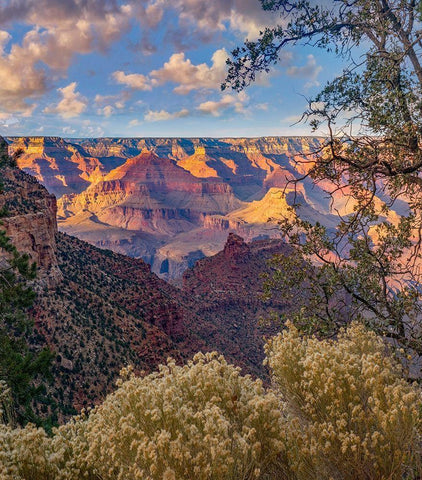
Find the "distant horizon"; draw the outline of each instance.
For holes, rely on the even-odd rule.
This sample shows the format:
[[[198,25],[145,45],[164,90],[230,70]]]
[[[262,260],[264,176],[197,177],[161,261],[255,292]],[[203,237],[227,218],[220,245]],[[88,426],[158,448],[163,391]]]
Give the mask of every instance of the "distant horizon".
[[[171,136],[173,135],[165,136],[100,136],[86,137],[82,136],[70,137],[55,135],[1,135],[4,139],[13,138],[13,139],[20,138],[59,138],[65,140],[82,140],[80,139],[89,140],[112,139],[184,139],[188,140],[195,139],[208,139],[213,140],[236,139],[257,139],[280,138],[326,138],[329,136],[323,135],[316,135],[306,134],[300,135],[294,134],[296,135],[272,135],[246,136],[231,135],[233,136]]]

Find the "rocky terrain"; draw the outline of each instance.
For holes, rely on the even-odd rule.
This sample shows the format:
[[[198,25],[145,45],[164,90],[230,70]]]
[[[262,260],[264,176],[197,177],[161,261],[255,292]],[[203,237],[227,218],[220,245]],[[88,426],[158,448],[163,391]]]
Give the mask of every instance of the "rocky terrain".
[[[224,250],[214,257],[203,259],[185,274],[183,286],[179,289],[167,283],[151,272],[151,267],[143,261],[98,248],[66,234],[57,232],[55,199],[31,176],[15,168],[2,168],[3,188],[0,198],[3,226],[19,251],[28,253],[38,266],[38,277],[34,285],[38,297],[31,312],[35,327],[31,342],[34,349],[38,350],[48,345],[55,355],[54,379],[49,388],[53,400],[44,408],[61,418],[82,407],[96,403],[111,389],[121,367],[132,363],[138,371],[152,371],[170,355],[181,363],[198,351],[217,350],[225,354],[230,361],[242,367],[245,372],[265,376],[262,358],[263,335],[274,330],[258,326],[259,316],[272,309],[280,313],[288,307],[279,299],[265,301],[259,296],[262,290],[260,274],[269,271],[266,261],[274,253],[288,253],[285,244],[279,240],[265,240],[250,244],[233,234],[227,238]]]
[[[265,274],[272,274],[267,262],[275,255],[289,255],[290,247],[280,240],[259,240],[247,244],[239,235],[230,233],[223,250],[214,256],[199,260],[192,269],[187,270],[183,276],[183,292],[193,296],[195,313],[203,320],[198,331],[199,335],[213,344],[217,350],[224,351],[227,356],[248,365],[248,371],[264,378],[266,373],[263,369],[264,351],[265,336],[272,335],[279,329],[280,324],[272,324],[268,321],[272,313],[277,315],[289,313],[290,305],[281,297],[263,300],[263,286]]]
[[[314,137],[271,137],[251,139],[211,139],[207,138],[187,139],[112,139],[64,139],[43,137],[9,138],[10,152],[23,151],[19,159],[19,167],[33,175],[52,193],[58,197],[59,229],[99,247],[143,259],[152,265],[153,271],[166,279],[180,278],[185,270],[193,265],[198,259],[215,254],[222,249],[229,232],[235,232],[247,240],[279,237],[277,221],[292,214],[287,208],[295,202],[301,204],[300,216],[319,220],[328,226],[335,223],[326,193],[306,179],[294,190],[291,180],[301,177],[307,170],[312,159],[312,152],[320,148],[322,140]]]
[[[248,242],[260,239],[281,238],[278,221],[298,215],[302,219],[320,223],[333,230],[342,216],[352,212],[354,205],[347,193],[347,188],[335,190],[331,198],[326,191],[334,188],[326,182],[316,185],[306,174],[313,162],[313,154],[321,148],[323,139],[314,137],[220,138],[134,138],[66,139],[47,137],[24,137],[20,138],[8,138],[10,152],[22,152],[18,160],[20,168],[34,176],[52,193],[58,197],[58,229],[98,247],[145,260],[162,279],[180,283],[184,271],[194,265],[197,260],[213,255],[222,250],[230,232],[238,234]],[[406,205],[397,202],[394,208],[400,215],[400,209],[406,210]],[[396,212],[390,212],[390,219],[395,221]],[[382,207],[382,199],[377,199],[378,205]]]
[[[55,196],[51,195],[40,185],[36,179],[15,168],[4,168],[1,173],[1,183],[0,206],[2,226],[6,229],[13,244],[18,245],[22,253],[29,253],[40,269],[40,281],[48,287],[56,285],[63,278],[58,267],[56,238],[57,230],[56,214],[57,210]],[[7,154],[7,145],[0,136],[0,155]]]

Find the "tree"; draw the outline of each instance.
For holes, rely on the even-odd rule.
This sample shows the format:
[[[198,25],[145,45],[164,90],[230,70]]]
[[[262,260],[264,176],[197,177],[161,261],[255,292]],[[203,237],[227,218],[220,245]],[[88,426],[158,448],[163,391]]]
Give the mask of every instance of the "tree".
[[[32,305],[35,298],[35,293],[27,283],[36,277],[36,264],[31,262],[28,255],[19,253],[4,230],[0,230],[0,377],[0,383],[4,382],[10,391],[10,408],[0,409],[4,416],[3,421],[15,421],[22,425],[30,421],[40,423],[34,411],[32,403],[44,389],[42,384],[39,380],[48,375],[52,357],[52,353],[47,349],[37,352],[30,348],[29,339],[32,328],[32,322],[28,319],[27,311]],[[38,386],[33,382],[37,380]]]
[[[391,338],[410,351],[422,355],[421,298],[422,197],[420,193],[422,162],[422,87],[420,3],[415,0],[334,0],[322,6],[306,0],[261,0],[262,6],[281,18],[278,26],[265,29],[256,42],[247,41],[243,47],[236,48],[227,62],[229,69],[223,89],[230,86],[239,92],[254,81],[258,72],[267,71],[278,61],[281,51],[289,46],[310,45],[332,52],[346,60],[348,65],[340,76],[329,82],[315,98],[311,99],[303,117],[314,129],[326,128],[327,136],[320,149],[307,158],[306,174],[317,183],[322,182],[332,196],[334,212],[337,193],[349,196],[353,211],[338,213],[339,221],[336,231],[330,231],[321,225],[302,221],[284,222],[281,226],[292,244],[296,245],[299,258],[282,261],[305,262],[307,268],[297,268],[288,274],[278,265],[276,277],[268,286],[269,291],[281,291],[292,296],[298,293],[297,282],[310,294],[309,303],[296,316],[298,323],[329,334],[336,333],[341,323],[357,315],[380,334]],[[350,308],[345,316],[345,299]],[[354,60],[355,51],[359,54],[359,61]]]

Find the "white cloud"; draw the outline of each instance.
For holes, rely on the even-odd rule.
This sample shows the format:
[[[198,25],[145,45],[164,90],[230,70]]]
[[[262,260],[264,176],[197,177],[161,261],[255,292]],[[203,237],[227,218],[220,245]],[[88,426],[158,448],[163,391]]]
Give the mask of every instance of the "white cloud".
[[[267,12],[262,9],[261,4],[258,0],[180,0],[172,0],[171,6],[178,10],[181,26],[185,27],[189,24],[194,24],[197,34],[205,37],[215,32],[222,31],[227,29],[236,30],[246,35],[249,39],[253,39],[257,37],[260,30],[264,29],[266,25],[273,24],[277,20],[272,12]],[[167,0],[160,0],[161,5],[165,5]]]
[[[130,92],[126,91],[122,91],[117,94],[113,95],[104,95],[96,94],[94,101],[98,108],[96,114],[104,116],[108,118],[118,110],[125,108],[127,102],[131,96]]]
[[[50,70],[63,76],[77,53],[86,54],[95,50],[103,51],[128,29],[136,8],[129,4],[121,5],[111,0],[85,0],[82,6],[79,0],[17,0],[0,6],[0,25],[17,21],[31,27],[20,43],[13,43],[8,53],[4,51],[5,47],[11,40],[10,34],[0,29],[0,103],[3,111],[29,115],[32,107],[28,100],[39,97],[45,94],[53,77]]]
[[[82,127],[80,130],[80,135],[84,137],[89,137],[93,138],[98,137],[103,137],[105,133],[103,128],[96,124],[94,126],[90,120],[84,120],[80,123],[82,123]]]
[[[317,80],[318,75],[322,70],[322,66],[318,65],[314,56],[311,54],[307,56],[307,63],[302,66],[290,66],[287,70],[287,75],[297,78],[302,78],[309,79],[305,87],[308,88],[312,86],[317,86],[320,84]]]
[[[44,109],[44,113],[53,114],[59,114],[63,118],[69,118],[76,117],[83,113],[87,109],[88,100],[84,97],[78,92],[76,92],[77,82],[73,82],[65,87],[57,89],[62,96],[62,100],[56,105],[47,107]]]
[[[1,112],[0,113],[0,126],[4,128],[8,128],[18,123],[19,123],[19,119],[14,116],[9,114],[5,114]]]
[[[25,47],[21,47],[13,44],[9,53],[5,53],[4,48],[10,39],[10,35],[6,32],[2,31],[0,33],[0,108],[5,114],[10,113],[21,114],[25,116],[29,116],[34,108],[27,100],[41,96],[47,90],[47,78],[45,72],[34,61],[34,53],[26,49],[29,44],[26,35],[24,41]]]
[[[126,91],[122,91],[114,95],[103,95],[97,94],[94,100],[97,106],[102,107],[109,105],[113,105],[115,107],[119,109],[124,108],[125,104],[129,100],[131,96],[130,92]]]
[[[150,52],[154,51],[150,33],[161,25],[165,13],[172,15],[175,22],[166,25],[165,39],[173,36],[185,39],[185,45],[196,46],[198,41],[208,41],[216,33],[228,30],[235,30],[252,38],[266,25],[275,22],[274,15],[262,10],[259,0],[126,0],[122,1],[116,0],[14,0],[0,3],[0,103],[2,112],[28,115],[32,113],[34,100],[44,95],[60,77],[65,77],[68,69],[77,54],[86,54],[105,51],[131,29],[134,21],[141,23],[141,44]],[[116,82],[135,90],[149,91],[152,87],[150,81],[161,83],[171,82],[176,83],[176,93],[185,93],[198,89],[217,89],[224,78],[224,50],[218,50],[213,57],[211,65],[203,64],[196,65],[179,53],[149,78],[139,73],[127,74],[119,70],[112,75]],[[25,26],[26,33],[19,42],[14,42],[9,33],[2,29],[15,22]],[[98,106],[106,113],[119,108],[115,103]],[[180,72],[171,69],[176,66],[180,67]]]
[[[147,18],[148,24],[151,27],[156,27],[161,21],[164,13],[163,9],[158,2],[154,3],[154,2],[148,5],[145,10],[145,17]]]
[[[208,114],[217,117],[221,115],[225,111],[233,107],[236,113],[240,113],[245,114],[247,111],[244,105],[248,102],[249,98],[243,91],[240,94],[234,95],[227,94],[222,96],[220,100],[216,101],[209,101],[201,103],[197,108],[200,111],[205,114]]]
[[[113,78],[117,83],[122,84],[134,90],[150,91],[152,88],[150,81],[145,75],[141,74],[126,74],[122,71],[115,71],[112,75]]]
[[[110,105],[108,105],[104,107],[97,110],[97,112],[98,114],[106,117],[107,118],[111,116],[115,111],[114,107]]]
[[[149,122],[165,121],[188,116],[190,112],[186,109],[179,110],[181,111],[171,113],[165,110],[155,111],[150,110],[145,114],[144,119]]]
[[[4,51],[5,46],[8,44],[12,37],[11,36],[7,31],[0,30],[0,52],[3,53]]]
[[[62,128],[62,130],[63,134],[67,136],[72,135],[74,135],[76,133],[76,129],[73,129],[75,128],[68,126],[66,126]]]
[[[219,89],[226,75],[226,61],[228,54],[224,48],[214,52],[212,59],[212,65],[209,66],[205,63],[194,65],[191,60],[186,58],[184,53],[174,53],[161,69],[155,70],[150,73],[153,85],[161,85],[169,82],[178,84],[173,91],[179,94],[187,94],[193,90],[204,89]]]

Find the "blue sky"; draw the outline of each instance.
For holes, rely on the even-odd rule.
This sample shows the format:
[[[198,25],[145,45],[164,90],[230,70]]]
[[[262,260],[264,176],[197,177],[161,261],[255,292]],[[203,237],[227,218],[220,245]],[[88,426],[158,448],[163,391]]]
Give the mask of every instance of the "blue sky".
[[[292,125],[306,107],[304,96],[311,98],[328,79],[341,72],[341,62],[335,56],[309,47],[285,51],[279,67],[240,94],[230,91],[221,92],[219,87],[225,76],[225,61],[230,51],[246,38],[254,39],[260,29],[277,21],[275,15],[262,11],[259,0],[7,0],[0,4],[0,135],[54,135],[68,137],[117,136],[121,137],[146,136],[253,136],[310,134],[308,125]]]

